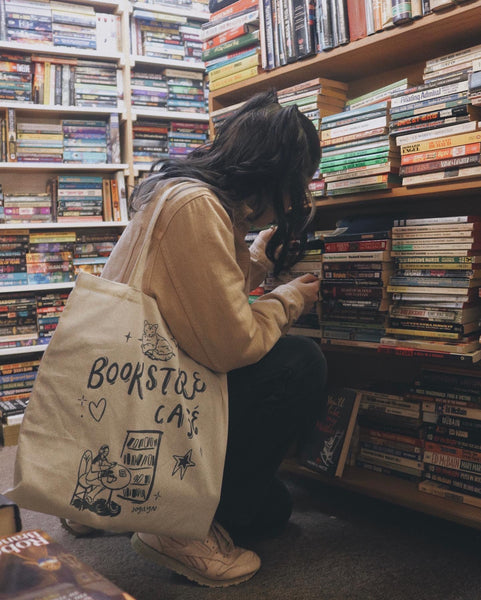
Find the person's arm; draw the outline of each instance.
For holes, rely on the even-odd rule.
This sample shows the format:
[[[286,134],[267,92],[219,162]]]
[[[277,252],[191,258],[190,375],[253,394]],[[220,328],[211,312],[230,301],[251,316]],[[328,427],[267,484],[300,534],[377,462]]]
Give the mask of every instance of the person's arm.
[[[256,362],[266,354],[304,309],[304,297],[296,285],[291,283],[280,286],[273,292],[262,297],[262,302],[249,303],[245,288],[244,276],[236,261],[232,224],[226,212],[215,198],[207,194],[181,204],[178,210],[169,209],[159,221],[153,246],[156,250],[149,259],[144,285],[145,291],[157,299],[162,313],[180,347],[196,360],[214,370],[224,372]]]

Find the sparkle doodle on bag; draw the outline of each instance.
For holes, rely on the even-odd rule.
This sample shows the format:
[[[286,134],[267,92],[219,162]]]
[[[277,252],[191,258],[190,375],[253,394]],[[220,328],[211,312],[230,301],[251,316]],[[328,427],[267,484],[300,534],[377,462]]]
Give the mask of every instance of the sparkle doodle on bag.
[[[142,337],[138,340],[142,342],[141,347],[142,351],[145,355],[153,360],[167,361],[174,357],[175,355],[171,345],[166,339],[157,332],[158,328],[158,324],[150,323],[145,319]]]

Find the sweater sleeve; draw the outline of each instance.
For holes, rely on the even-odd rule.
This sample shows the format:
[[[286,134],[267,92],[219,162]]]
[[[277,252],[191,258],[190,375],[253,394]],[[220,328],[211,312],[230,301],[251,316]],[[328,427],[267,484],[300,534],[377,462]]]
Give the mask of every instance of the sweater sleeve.
[[[269,351],[279,338],[300,315],[303,308],[303,297],[295,287],[288,284],[280,286],[251,305],[245,290],[244,275],[236,260],[233,228],[228,215],[215,197],[205,194],[196,196],[176,209],[170,210],[156,229],[144,280],[144,290],[157,299],[161,312],[180,347],[197,361],[218,372],[226,372],[258,361]]]

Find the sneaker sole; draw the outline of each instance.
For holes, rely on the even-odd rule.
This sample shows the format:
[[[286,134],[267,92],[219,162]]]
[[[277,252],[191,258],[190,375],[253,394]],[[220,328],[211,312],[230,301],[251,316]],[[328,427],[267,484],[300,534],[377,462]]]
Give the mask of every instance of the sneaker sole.
[[[239,584],[248,580],[256,574],[257,570],[253,572],[228,580],[215,580],[204,577],[201,574],[169,556],[162,553],[143,542],[137,534],[134,534],[131,539],[131,546],[138,554],[161,566],[165,567],[177,573],[198,584],[209,587],[226,587]]]

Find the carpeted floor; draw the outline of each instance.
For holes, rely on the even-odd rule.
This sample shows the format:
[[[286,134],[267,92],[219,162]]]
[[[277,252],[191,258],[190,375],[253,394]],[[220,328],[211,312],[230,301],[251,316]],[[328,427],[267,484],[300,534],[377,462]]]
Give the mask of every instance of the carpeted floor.
[[[61,528],[57,518],[22,510],[24,529],[42,528],[71,551],[130,593],[138,600],[467,600],[481,600],[481,532],[469,529],[357,495],[321,485],[316,481],[290,476],[286,480],[295,498],[296,508],[287,530],[276,539],[253,541],[248,545],[260,554],[263,562],[261,570],[251,581],[232,588],[214,589],[200,587],[137,556],[130,546],[129,536],[104,534],[93,538],[75,539]],[[0,491],[4,491],[12,482],[15,448],[0,448]]]

